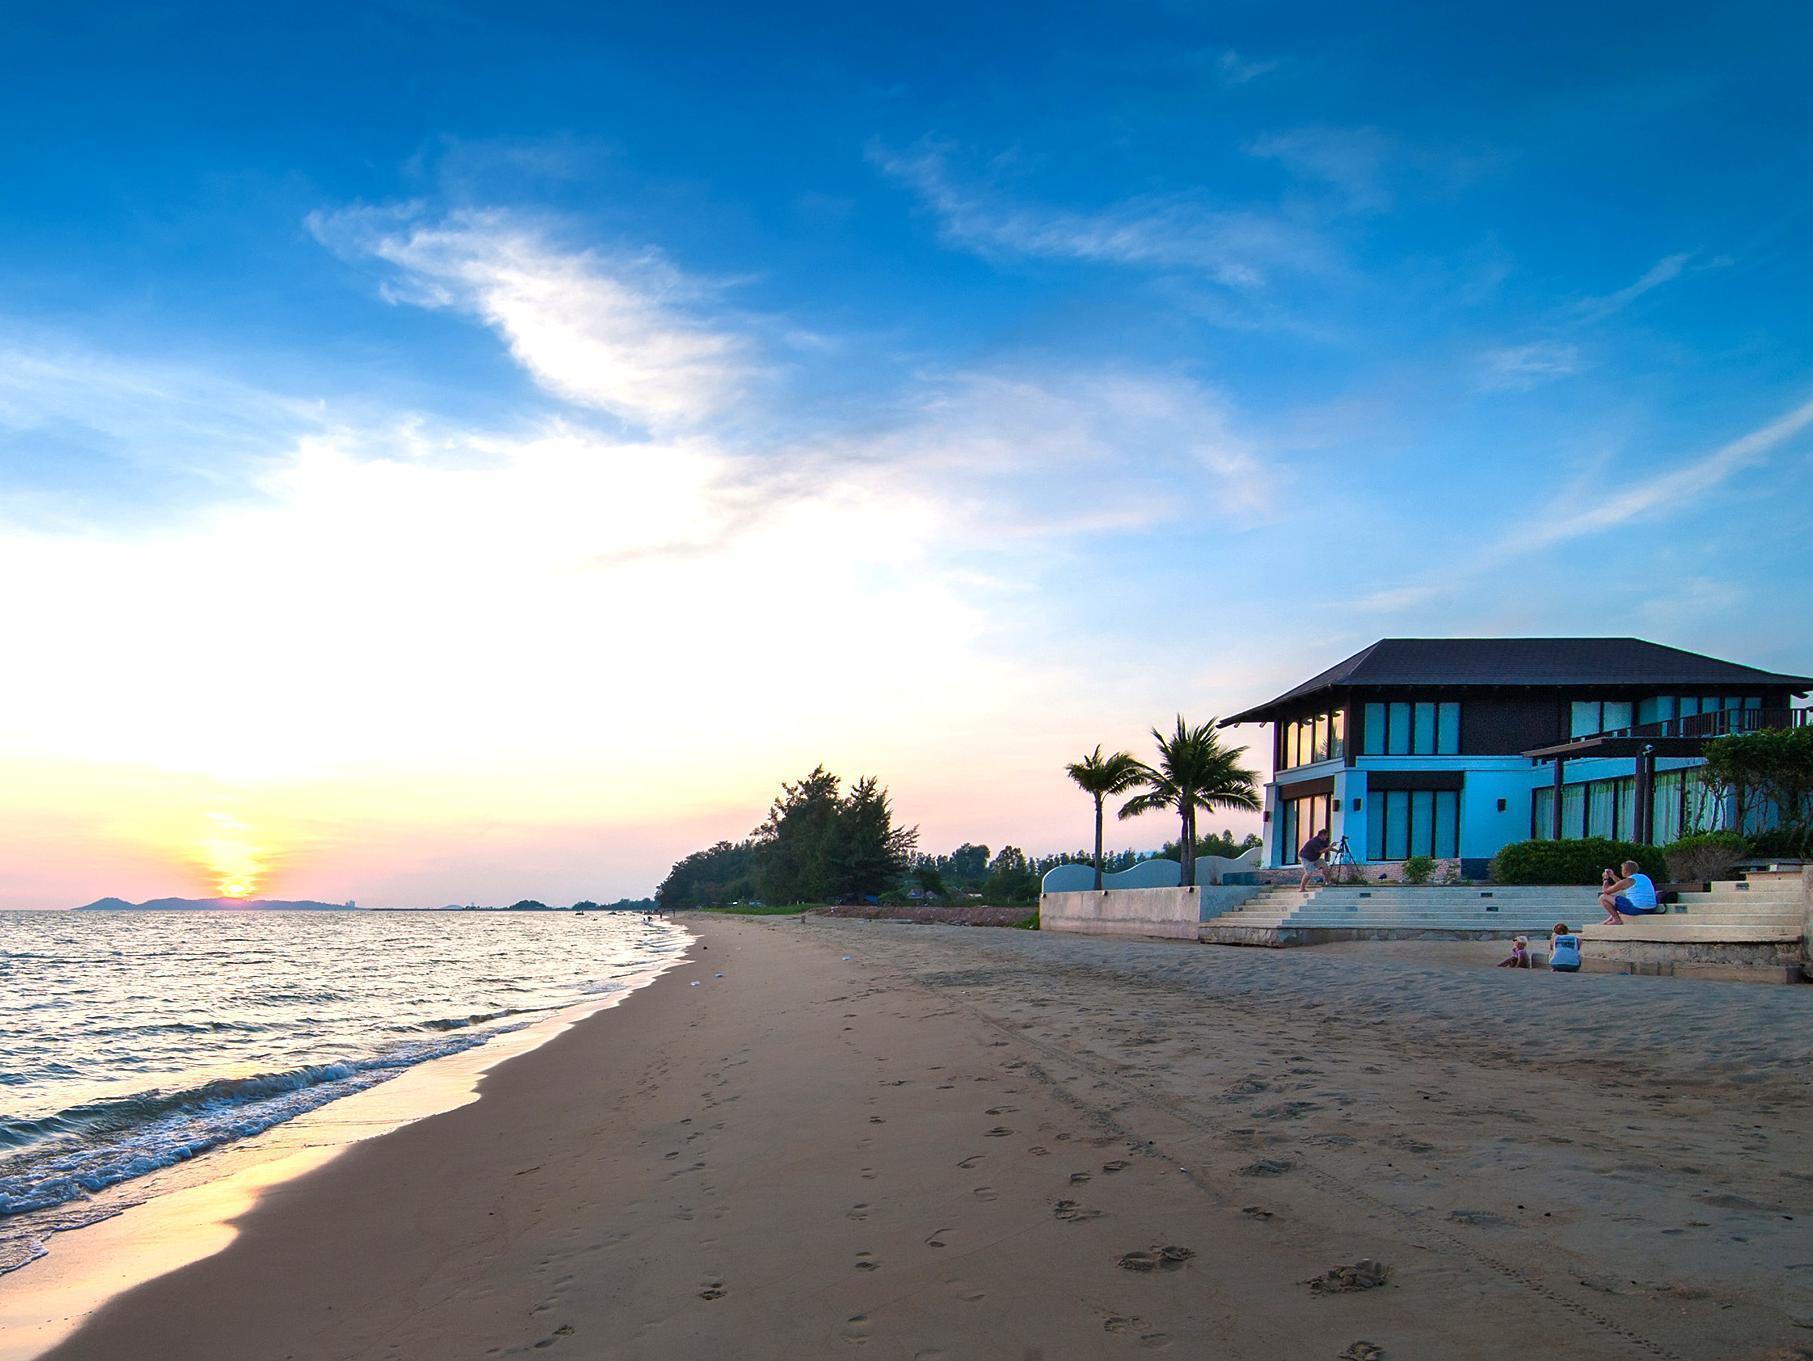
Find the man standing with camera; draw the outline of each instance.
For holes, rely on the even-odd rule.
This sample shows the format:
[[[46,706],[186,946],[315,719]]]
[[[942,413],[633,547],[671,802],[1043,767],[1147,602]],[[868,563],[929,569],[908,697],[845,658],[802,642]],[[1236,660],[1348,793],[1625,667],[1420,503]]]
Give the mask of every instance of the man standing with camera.
[[[1328,882],[1324,860],[1330,844],[1327,828],[1318,830],[1300,849],[1300,861],[1302,868],[1299,891],[1307,892],[1312,875],[1320,875],[1325,886]]]

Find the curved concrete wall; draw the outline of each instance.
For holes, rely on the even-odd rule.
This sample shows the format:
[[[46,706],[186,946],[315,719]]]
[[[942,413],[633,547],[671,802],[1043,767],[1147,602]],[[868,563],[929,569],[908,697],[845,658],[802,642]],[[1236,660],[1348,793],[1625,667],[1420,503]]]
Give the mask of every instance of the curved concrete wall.
[[[1181,865],[1167,859],[1151,859],[1138,863],[1126,871],[1105,873],[1102,885],[1105,890],[1171,888],[1181,886]],[[1210,855],[1198,857],[1195,863],[1196,881],[1199,885],[1219,885],[1228,871],[1255,871],[1261,864],[1261,851],[1256,846],[1235,859]],[[1094,870],[1087,864],[1058,865],[1046,873],[1041,883],[1041,891],[1046,894],[1094,891]]]

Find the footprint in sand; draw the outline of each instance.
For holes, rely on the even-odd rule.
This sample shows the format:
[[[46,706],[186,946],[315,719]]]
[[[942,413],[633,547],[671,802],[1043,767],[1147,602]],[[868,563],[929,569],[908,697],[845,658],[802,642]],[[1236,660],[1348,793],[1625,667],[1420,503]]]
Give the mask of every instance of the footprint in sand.
[[[860,1169],[859,1174],[862,1179],[871,1180],[876,1179],[878,1175],[872,1168],[865,1168]]]
[[[1122,1255],[1118,1262],[1120,1268],[1133,1272],[1176,1271],[1195,1255],[1193,1250],[1183,1247],[1168,1245],[1147,1250],[1130,1252]]]
[[[1125,1160],[1114,1160],[1103,1164],[1102,1171],[1109,1174],[1118,1173],[1132,1164]]]
[[[1087,1172],[1075,1172],[1070,1175],[1069,1180],[1072,1185],[1088,1183],[1092,1178],[1092,1175]]]
[[[869,1207],[867,1203],[857,1203],[845,1214],[848,1219],[859,1222],[867,1219]]]
[[[945,1236],[953,1232],[951,1229],[941,1228],[928,1237],[924,1241],[927,1246],[934,1248],[942,1248],[947,1245]]]
[[[876,1261],[871,1253],[865,1252],[859,1252],[854,1263],[855,1269],[862,1271],[873,1271],[879,1269],[880,1263]]]
[[[978,1163],[984,1159],[986,1155],[973,1155],[959,1162],[957,1166],[963,1169],[973,1169]]]
[[[992,1187],[984,1186],[973,1189],[972,1193],[977,1199],[986,1202],[991,1202],[998,1198],[998,1194]]]
[[[998,1106],[987,1109],[984,1113],[990,1116],[999,1116],[1018,1112],[1019,1108],[1011,1106]]]
[[[726,1294],[723,1281],[716,1278],[708,1278],[698,1292],[698,1297],[705,1300],[715,1300],[721,1298]]]
[[[1054,1206],[1054,1217],[1065,1222],[1084,1222],[1101,1216],[1103,1212],[1085,1207],[1074,1201],[1068,1200],[1058,1200]]]
[[[951,1289],[958,1299],[968,1303],[978,1302],[985,1298],[985,1292],[960,1279],[954,1279],[946,1282],[947,1286]]]
[[[998,1138],[1011,1136],[1015,1131],[1010,1128],[1002,1126],[997,1126],[986,1132],[985,1137]]]
[[[867,1315],[859,1314],[849,1317],[839,1330],[841,1338],[853,1345],[864,1345],[869,1339],[871,1324]]]

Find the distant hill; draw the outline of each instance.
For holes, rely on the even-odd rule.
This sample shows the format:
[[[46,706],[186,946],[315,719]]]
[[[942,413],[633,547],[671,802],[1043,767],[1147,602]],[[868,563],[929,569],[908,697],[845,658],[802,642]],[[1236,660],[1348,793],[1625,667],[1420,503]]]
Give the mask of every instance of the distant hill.
[[[79,911],[158,910],[220,911],[229,910],[306,911],[330,911],[353,910],[342,904],[303,900],[266,900],[163,898],[134,903],[115,897],[105,897],[75,909]]]

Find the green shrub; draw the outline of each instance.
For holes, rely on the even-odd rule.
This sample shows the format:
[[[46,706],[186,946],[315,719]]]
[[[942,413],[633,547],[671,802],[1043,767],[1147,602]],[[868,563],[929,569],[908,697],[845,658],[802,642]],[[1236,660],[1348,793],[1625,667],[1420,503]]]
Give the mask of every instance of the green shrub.
[[[1428,884],[1435,870],[1435,862],[1432,857],[1424,855],[1414,855],[1406,859],[1402,865],[1402,878],[1405,883],[1413,885],[1423,885]]]
[[[1751,854],[1760,857],[1790,859],[1813,859],[1813,828],[1800,828],[1791,827],[1773,829],[1755,834],[1749,838]]]
[[[1491,860],[1490,878],[1500,884],[1569,885],[1599,885],[1604,868],[1616,870],[1624,860],[1634,860],[1651,878],[1666,878],[1666,865],[1662,851],[1656,846],[1594,837],[1562,840],[1532,840],[1507,845]]]
[[[1040,914],[1036,909],[1031,915],[1017,924],[1017,929],[1040,931]]]
[[[1735,865],[1751,853],[1750,841],[1739,833],[1728,831],[1713,831],[1687,835],[1670,844],[1665,850],[1669,878],[1677,882],[1700,882],[1726,877]]]

